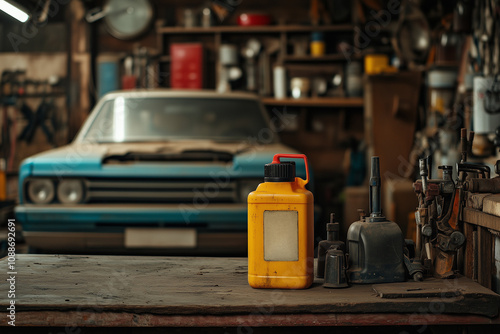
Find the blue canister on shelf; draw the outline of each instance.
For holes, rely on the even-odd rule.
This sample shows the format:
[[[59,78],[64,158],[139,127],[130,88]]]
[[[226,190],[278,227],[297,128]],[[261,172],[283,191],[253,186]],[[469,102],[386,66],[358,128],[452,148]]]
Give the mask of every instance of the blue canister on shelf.
[[[98,83],[97,81],[98,96],[99,98],[109,92],[114,91],[119,89],[119,57],[115,55],[111,54],[105,54],[97,57],[97,61]]]
[[[310,52],[311,56],[320,56],[325,54],[325,47],[324,36],[322,32],[316,31],[311,33]]]
[[[311,33],[311,41],[324,41],[324,36],[323,32],[319,31],[315,31]]]

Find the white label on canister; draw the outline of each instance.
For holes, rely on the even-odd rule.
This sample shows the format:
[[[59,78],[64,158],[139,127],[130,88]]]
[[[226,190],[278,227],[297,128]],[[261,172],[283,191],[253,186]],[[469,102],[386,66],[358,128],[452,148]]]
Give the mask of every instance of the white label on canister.
[[[283,211],[274,211],[266,210],[263,215],[264,233],[264,260],[269,261],[298,261],[299,254],[298,249],[298,212],[285,210]]]

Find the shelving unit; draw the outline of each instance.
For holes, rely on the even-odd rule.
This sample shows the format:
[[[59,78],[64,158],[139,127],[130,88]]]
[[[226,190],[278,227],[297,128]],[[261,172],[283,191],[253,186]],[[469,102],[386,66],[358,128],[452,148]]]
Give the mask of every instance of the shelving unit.
[[[168,73],[171,59],[169,53],[170,43],[197,42],[203,44],[205,51],[205,87],[214,90],[219,80],[219,50],[222,43],[235,44],[241,49],[250,38],[257,38],[265,46],[269,56],[269,79],[272,88],[272,68],[277,64],[285,66],[288,79],[295,77],[323,78],[327,80],[337,74],[343,75],[344,65],[349,59],[333,47],[338,40],[347,40],[354,46],[355,26],[352,24],[340,24],[315,26],[307,25],[292,24],[288,25],[252,26],[249,27],[233,25],[229,26],[197,27],[188,28],[182,27],[156,27],[157,42],[161,55],[159,59],[164,73]],[[282,99],[274,99],[271,88],[270,95],[261,95],[261,100],[270,113],[277,110],[295,114],[298,126],[293,130],[284,130],[280,135],[283,142],[307,154],[316,169],[317,176],[329,175],[333,172],[342,173],[341,164],[345,150],[345,141],[352,137],[363,138],[363,115],[364,101],[362,97],[336,97],[343,92],[341,88],[335,91],[331,90],[327,96],[312,96],[308,98],[296,99],[289,97]],[[294,48],[297,44],[309,39],[309,35],[316,31],[323,31],[327,48],[325,55],[317,56],[297,52]],[[351,58],[360,59],[360,55],[351,56]],[[240,67],[244,68],[243,62]]]
[[[316,56],[307,55],[301,56],[291,55],[287,55],[283,57],[283,61],[288,62],[312,62],[310,63],[319,62],[331,62],[346,61],[347,59],[345,55],[341,54],[326,54],[328,55]]]
[[[321,107],[354,108],[362,108],[364,103],[363,98],[359,97],[319,97],[317,98],[306,98],[300,99],[288,98],[284,99],[266,98],[261,99],[262,103],[269,106],[286,106],[309,107]]]
[[[237,44],[249,39],[251,34],[259,34],[260,39],[273,39],[279,43],[279,50],[271,56],[272,63],[282,64],[293,71],[310,74],[310,69],[316,68],[316,73],[325,73],[335,67],[339,68],[347,59],[345,55],[337,52],[329,53],[319,56],[290,54],[289,45],[295,37],[300,36],[304,39],[304,35],[316,31],[327,33],[354,34],[354,24],[340,24],[316,26],[293,24],[289,25],[248,26],[233,25],[229,26],[195,27],[190,28],[175,26],[156,27],[158,47],[161,53],[159,60],[160,64],[165,70],[171,60],[168,48],[169,43],[196,40],[204,44],[207,51],[207,69],[205,74],[209,77],[206,88],[214,88],[219,80],[217,68],[219,68],[219,49],[222,44],[227,43]],[[319,105],[313,102],[306,106],[313,107],[317,105],[334,107],[338,104],[320,100]],[[352,105],[348,102],[347,106],[363,106],[359,104]],[[271,102],[266,95],[266,101]],[[338,106],[344,106],[344,102]]]
[[[354,31],[354,25],[346,24],[341,24],[337,25],[310,26],[306,25],[280,25],[258,26],[224,26],[202,27],[193,27],[189,28],[181,27],[161,27],[157,28],[157,33],[164,34],[199,34],[228,33],[243,33],[247,34],[254,33],[275,33],[298,32],[310,32],[314,31],[331,32],[345,32]]]

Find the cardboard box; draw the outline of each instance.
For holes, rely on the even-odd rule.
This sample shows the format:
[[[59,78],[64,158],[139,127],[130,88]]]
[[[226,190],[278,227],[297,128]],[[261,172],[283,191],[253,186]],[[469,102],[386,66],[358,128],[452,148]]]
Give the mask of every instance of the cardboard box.
[[[344,221],[340,223],[340,236],[341,240],[345,241],[347,236],[347,232],[350,225],[354,222],[359,220],[359,215],[357,211],[359,209],[364,209],[367,215],[368,214],[369,200],[369,188],[366,184],[362,186],[350,187],[345,188]]]
[[[384,213],[387,219],[397,223],[400,227],[405,238],[407,235],[409,220],[409,214],[416,211],[418,204],[418,200],[416,195],[413,190],[413,182],[407,179],[399,178],[401,179],[385,179],[383,187],[385,196],[382,204]]]

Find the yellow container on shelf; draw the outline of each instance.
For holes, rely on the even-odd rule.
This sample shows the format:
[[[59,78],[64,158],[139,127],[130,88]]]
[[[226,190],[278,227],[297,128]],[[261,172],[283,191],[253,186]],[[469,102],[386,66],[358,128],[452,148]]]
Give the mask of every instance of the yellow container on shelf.
[[[276,154],[272,163],[265,165],[265,182],[260,184],[255,191],[249,194],[248,199],[248,283],[254,288],[295,289],[306,289],[313,283],[314,255],[314,201],[313,194],[305,188],[309,180],[309,173],[306,155],[301,154]],[[304,159],[306,170],[306,180],[295,176],[295,163],[291,161],[281,162],[280,158]]]
[[[379,54],[369,54],[365,56],[365,73],[368,74],[378,74],[384,72],[388,67],[389,69],[389,58],[387,55]]]
[[[311,56],[321,56],[325,54],[325,42],[323,41],[311,41],[310,44],[310,50]]]

